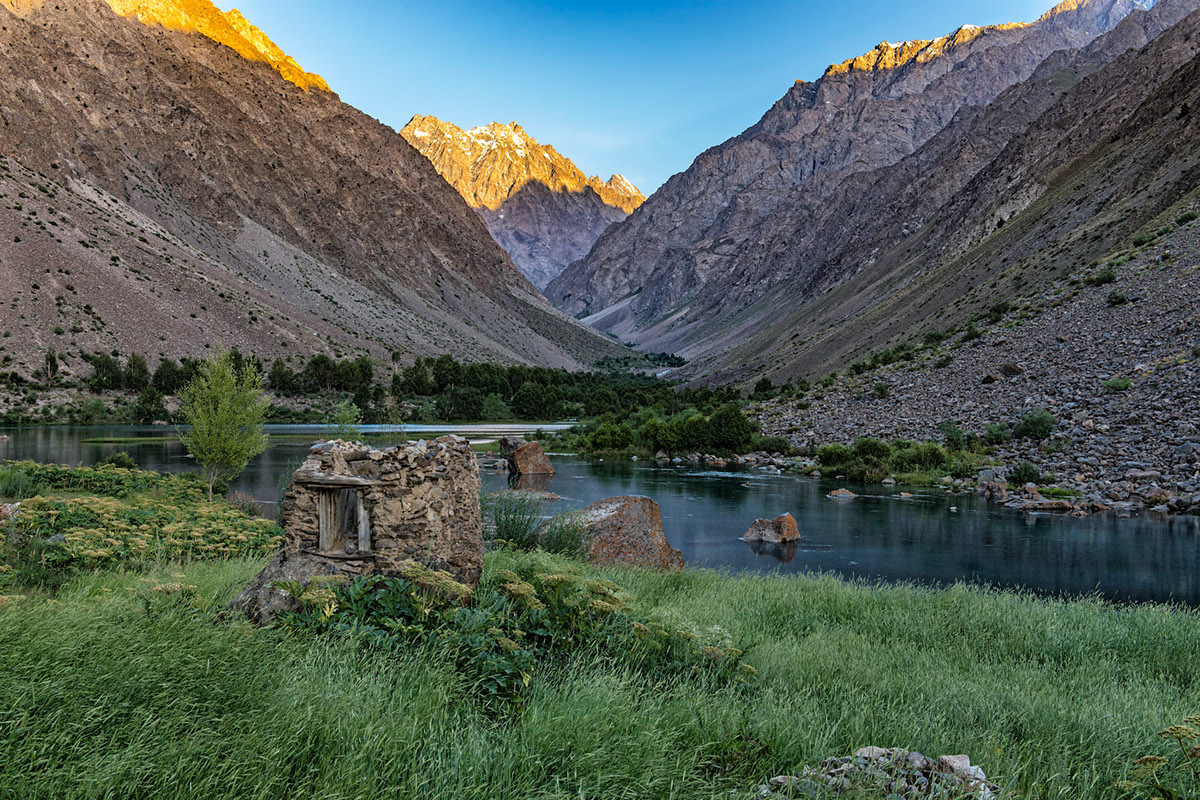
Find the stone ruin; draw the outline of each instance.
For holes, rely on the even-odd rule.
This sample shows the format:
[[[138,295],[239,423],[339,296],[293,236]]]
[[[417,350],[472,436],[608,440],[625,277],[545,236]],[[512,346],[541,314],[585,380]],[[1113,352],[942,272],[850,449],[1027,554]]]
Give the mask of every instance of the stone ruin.
[[[298,602],[276,584],[286,581],[307,582],[316,577],[381,575],[396,576],[414,562],[451,574],[458,583],[477,586],[482,571],[483,545],[478,462],[466,440],[450,435],[431,442],[422,441],[383,450],[341,440],[314,445],[306,462],[295,472],[283,506],[284,545],[255,581],[236,598],[233,605],[260,622],[268,622],[274,613],[298,607]]]

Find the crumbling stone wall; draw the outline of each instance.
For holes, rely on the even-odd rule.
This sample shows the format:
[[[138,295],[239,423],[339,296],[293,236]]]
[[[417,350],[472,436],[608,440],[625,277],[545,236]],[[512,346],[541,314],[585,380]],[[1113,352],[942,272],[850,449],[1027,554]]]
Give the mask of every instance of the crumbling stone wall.
[[[291,605],[274,583],[340,574],[350,577],[374,574],[397,575],[406,563],[417,562],[452,575],[460,583],[477,586],[482,571],[483,551],[479,466],[467,440],[449,436],[382,450],[340,441],[316,444],[304,464],[294,473],[293,482],[285,496],[282,522],[287,539],[274,560],[233,603],[254,617],[267,622],[272,613]]]

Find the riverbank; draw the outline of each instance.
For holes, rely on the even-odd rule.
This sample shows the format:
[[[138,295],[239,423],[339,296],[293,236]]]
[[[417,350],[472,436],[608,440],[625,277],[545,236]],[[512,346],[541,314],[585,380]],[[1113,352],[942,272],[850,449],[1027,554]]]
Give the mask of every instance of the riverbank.
[[[949,422],[981,437],[993,436],[994,458],[1010,469],[1027,460],[1056,487],[1079,495],[1087,504],[1124,512],[1147,508],[1166,513],[1186,513],[1200,504],[1200,318],[1193,299],[1200,295],[1200,270],[1179,266],[1200,252],[1200,228],[1193,223],[1161,241],[1098,266],[1056,290],[1029,298],[1023,306],[994,308],[993,317],[948,335],[931,331],[925,347],[892,353],[895,364],[855,369],[798,397],[766,402],[754,414],[767,434],[786,435],[795,445],[849,443],[860,437],[943,441],[942,424]],[[1023,439],[1006,434],[1014,421],[1039,408],[1047,410],[1058,422],[1046,439]]]
[[[380,653],[346,640],[289,635],[221,617],[225,602],[261,568],[261,559],[155,565],[143,573],[97,572],[77,576],[50,598],[39,595],[7,602],[0,611],[0,650],[8,667],[0,683],[0,784],[23,787],[24,796],[377,796],[540,798],[750,797],[756,784],[866,745],[905,747],[927,753],[967,753],[999,784],[1023,795],[1056,798],[1114,798],[1133,758],[1167,751],[1155,732],[1200,708],[1194,658],[1200,647],[1200,615],[1164,606],[1113,607],[1096,601],[1054,602],[961,586],[941,591],[866,586],[829,578],[731,577],[695,570],[669,575],[636,570],[601,569],[546,556],[491,552],[484,571],[537,568],[612,580],[637,612],[710,632],[718,628],[745,651],[741,658],[758,673],[749,691],[685,680],[665,684],[582,654],[534,674],[518,714],[492,717],[452,665],[428,652]]]

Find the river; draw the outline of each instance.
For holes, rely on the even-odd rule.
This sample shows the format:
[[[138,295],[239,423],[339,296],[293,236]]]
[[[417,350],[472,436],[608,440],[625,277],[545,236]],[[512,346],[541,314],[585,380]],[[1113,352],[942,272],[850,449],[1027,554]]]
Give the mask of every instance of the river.
[[[1097,595],[1114,601],[1164,601],[1200,606],[1200,517],[1163,519],[1148,515],[1121,520],[1109,515],[1075,518],[1059,515],[1030,515],[988,505],[973,496],[949,495],[940,490],[917,491],[912,499],[899,499],[897,488],[845,485],[860,496],[847,502],[827,499],[827,492],[844,484],[756,470],[712,470],[684,465],[665,467],[627,461],[596,463],[569,457],[554,457],[558,473],[543,486],[563,499],[546,507],[552,513],[574,509],[606,497],[629,494],[650,496],[661,505],[667,539],[683,553],[688,564],[734,571],[781,572],[827,572],[862,580],[943,585],[960,581],[1026,589],[1053,596]],[[127,450],[143,468],[168,472],[189,471],[193,466],[171,429],[134,426],[0,428],[10,439],[0,443],[0,458],[91,465],[115,450]],[[321,429],[311,426],[267,426],[273,443],[232,486],[271,507],[278,498],[281,482],[303,458]],[[792,548],[753,548],[739,538],[754,519],[791,512],[798,520],[803,542]],[[522,425],[412,426],[405,428],[409,439],[453,432],[475,439],[532,431]],[[484,473],[485,492],[507,488],[507,476]],[[366,427],[364,431],[383,442],[400,437],[386,429]]]

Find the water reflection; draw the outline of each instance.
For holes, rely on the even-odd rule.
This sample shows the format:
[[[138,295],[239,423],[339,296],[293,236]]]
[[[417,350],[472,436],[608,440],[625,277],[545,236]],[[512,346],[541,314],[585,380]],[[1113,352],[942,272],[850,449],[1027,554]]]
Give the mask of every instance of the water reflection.
[[[848,487],[861,495],[852,501],[833,501],[824,496],[840,484],[750,471],[710,471],[681,467],[662,468],[627,462],[588,463],[556,457],[556,476],[530,476],[516,481],[516,488],[554,492],[563,499],[549,507],[557,512],[576,509],[602,498],[619,495],[647,495],[661,504],[667,538],[682,551],[689,564],[740,570],[789,573],[819,571],[875,580],[947,583],[963,580],[1007,587],[1025,587],[1049,594],[1100,594],[1111,599],[1178,601],[1200,606],[1200,518],[1118,520],[1108,514],[1079,519],[1064,516],[1026,515],[987,505],[976,499],[929,492],[901,500],[882,487]],[[90,466],[116,450],[126,450],[146,469],[172,472],[193,470],[193,465],[169,428],[101,426],[5,429],[12,439],[0,443],[0,459],[29,459]],[[233,486],[268,505],[277,501],[281,475],[289,475],[308,451],[307,438],[293,426],[271,426],[272,433],[294,434],[257,457]],[[753,520],[778,516],[790,511],[800,525],[801,541],[784,548],[749,544],[739,539]],[[485,492],[509,488],[510,475],[486,471],[482,477]],[[462,429],[461,433],[492,437],[494,432]],[[408,429],[410,435],[431,435],[437,431]],[[104,443],[95,440],[113,438],[128,440]]]

